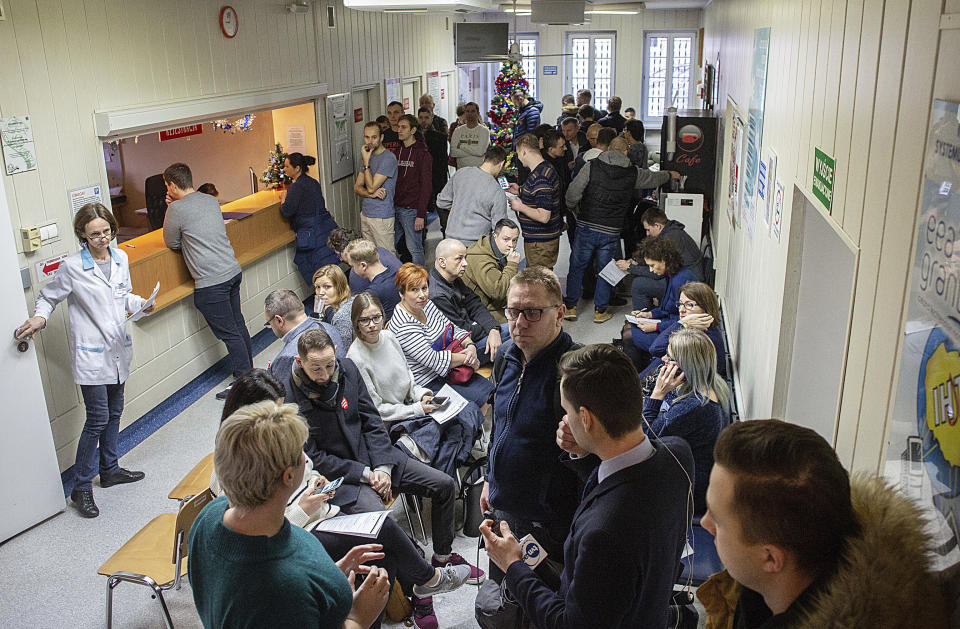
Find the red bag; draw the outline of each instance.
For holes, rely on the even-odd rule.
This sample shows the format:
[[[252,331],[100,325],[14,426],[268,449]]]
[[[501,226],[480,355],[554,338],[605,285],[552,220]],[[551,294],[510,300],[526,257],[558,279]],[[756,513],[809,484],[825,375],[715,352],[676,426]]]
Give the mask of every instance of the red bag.
[[[470,332],[459,339],[454,339],[454,330],[453,325],[448,323],[442,334],[436,339],[432,345],[433,349],[439,351],[445,350],[455,353],[463,352],[465,348],[464,341],[469,338]],[[475,370],[471,367],[462,365],[460,366],[451,368],[446,377],[447,384],[464,384],[469,381]]]

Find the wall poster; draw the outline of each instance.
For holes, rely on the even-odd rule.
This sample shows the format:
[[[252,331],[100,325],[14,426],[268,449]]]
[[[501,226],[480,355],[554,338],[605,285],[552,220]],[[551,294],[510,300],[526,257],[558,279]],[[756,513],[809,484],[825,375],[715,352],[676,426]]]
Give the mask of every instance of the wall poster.
[[[727,179],[727,216],[731,226],[735,227],[738,222],[742,183],[743,137],[743,121],[737,112],[736,107],[732,100],[728,99],[727,109],[730,113],[730,137],[728,162],[729,168]]]
[[[743,186],[742,218],[751,241],[753,237],[756,203],[756,184],[761,156],[761,148],[765,101],[765,94],[770,41],[770,27],[755,29],[752,80],[752,91],[749,107],[746,144],[745,167]]]
[[[330,171],[331,183],[352,175],[354,171],[353,146],[351,135],[352,123],[349,119],[350,105],[350,93],[345,93],[326,96],[327,132],[330,157]]]
[[[391,102],[402,102],[402,87],[400,78],[385,78],[386,90],[386,106]]]
[[[960,351],[960,191],[960,161],[960,122],[957,103],[935,100],[933,107],[926,149],[921,208],[917,230],[900,372],[889,436],[884,475],[927,510],[934,547],[934,569],[941,569],[960,561],[957,538],[960,521]]]

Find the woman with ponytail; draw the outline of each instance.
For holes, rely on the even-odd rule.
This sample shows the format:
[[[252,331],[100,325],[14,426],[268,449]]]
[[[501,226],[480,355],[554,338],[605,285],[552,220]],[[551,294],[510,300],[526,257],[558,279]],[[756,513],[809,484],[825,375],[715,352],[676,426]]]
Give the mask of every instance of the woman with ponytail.
[[[320,182],[306,174],[309,167],[317,162],[315,158],[296,152],[287,155],[284,160],[284,174],[293,181],[281,206],[281,214],[288,219],[296,235],[296,250],[294,261],[306,283],[312,286],[313,276],[317,269],[327,264],[336,264],[338,260],[336,253],[328,247],[326,243],[331,231],[339,227],[326,209]]]

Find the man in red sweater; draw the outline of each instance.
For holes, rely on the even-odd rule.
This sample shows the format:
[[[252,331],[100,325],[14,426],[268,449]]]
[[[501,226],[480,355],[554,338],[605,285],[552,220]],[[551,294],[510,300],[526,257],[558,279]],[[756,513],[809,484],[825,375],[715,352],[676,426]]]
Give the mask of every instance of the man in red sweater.
[[[403,237],[412,258],[413,263],[423,265],[425,261],[422,233],[426,223],[426,212],[432,190],[432,158],[424,141],[416,139],[415,134],[418,128],[418,119],[407,113],[399,119],[397,128],[400,144],[397,154],[398,164],[398,176],[394,198],[395,206],[395,237],[398,244]]]

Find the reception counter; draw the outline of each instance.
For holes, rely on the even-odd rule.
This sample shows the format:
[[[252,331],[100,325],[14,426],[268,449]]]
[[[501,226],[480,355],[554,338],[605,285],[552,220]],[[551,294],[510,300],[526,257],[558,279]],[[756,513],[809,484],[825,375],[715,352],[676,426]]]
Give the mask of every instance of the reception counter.
[[[223,205],[221,211],[250,214],[244,218],[228,220],[225,227],[237,258],[242,267],[294,241],[296,236],[280,213],[281,196],[277,191],[262,191]],[[118,246],[128,255],[133,292],[142,296],[149,296],[158,280],[161,284],[156,303],[157,311],[191,295],[194,289],[194,282],[180,253],[171,250],[164,245],[162,228],[123,243]]]

